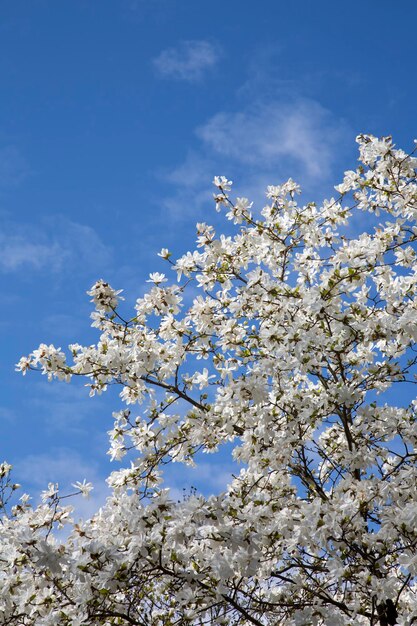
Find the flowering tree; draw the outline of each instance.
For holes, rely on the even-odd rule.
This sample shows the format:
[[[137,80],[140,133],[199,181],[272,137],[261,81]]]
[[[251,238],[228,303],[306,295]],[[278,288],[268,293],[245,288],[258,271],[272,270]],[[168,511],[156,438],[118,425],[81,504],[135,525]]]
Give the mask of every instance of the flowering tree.
[[[92,519],[72,526],[68,539],[59,543],[54,536],[55,525],[71,524],[71,507],[65,506],[55,485],[50,485],[40,506],[32,508],[26,495],[11,509],[5,502],[14,489],[8,464],[1,465],[3,509],[0,555],[0,623],[15,626],[137,625],[141,626],[196,625],[408,625],[417,622],[417,401],[392,403],[394,387],[409,390],[416,380],[417,346],[417,271],[415,245],[417,238],[417,159],[394,147],[390,138],[358,137],[361,166],[346,173],[336,197],[321,203],[297,204],[298,187],[292,180],[267,189],[268,204],[257,215],[246,198],[230,199],[231,181],[216,176],[216,205],[236,227],[234,236],[216,236],[213,227],[198,223],[197,250],[173,262],[166,248],[159,253],[176,270],[178,282],[171,285],[162,273],[151,274],[152,289],[137,302],[134,318],[124,319],[119,311],[120,292],[99,280],[89,293],[94,303],[93,324],[101,334],[95,346],[70,345],[68,356],[58,348],[42,345],[18,364],[18,370],[40,369],[50,379],[85,378],[92,394],[104,392],[110,383],[120,385],[120,398],[128,407],[116,413],[109,443],[112,460],[137,451],[132,463],[107,478],[114,494]],[[233,457],[242,467],[223,493],[207,497],[193,493],[181,503],[171,501],[161,470],[172,461],[193,465],[199,451],[213,452],[226,442],[233,444]],[[350,223],[359,214],[368,228],[357,237]],[[87,494],[91,485],[77,482],[76,490]]]

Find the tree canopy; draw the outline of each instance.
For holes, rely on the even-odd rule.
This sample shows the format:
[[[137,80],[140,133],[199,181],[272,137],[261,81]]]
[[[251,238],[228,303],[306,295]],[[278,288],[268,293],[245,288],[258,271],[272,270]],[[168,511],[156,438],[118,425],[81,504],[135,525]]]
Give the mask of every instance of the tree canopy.
[[[123,408],[115,413],[109,452],[112,459],[129,461],[108,476],[113,495],[89,521],[72,523],[70,507],[55,484],[50,484],[40,505],[32,507],[26,494],[12,506],[7,502],[15,490],[7,462],[1,465],[3,514],[0,530],[0,623],[13,626],[100,625],[172,626],[176,625],[275,626],[411,624],[417,622],[417,401],[406,398],[416,381],[417,345],[417,202],[416,157],[395,147],[391,139],[359,136],[360,167],[346,173],[334,197],[319,203],[298,204],[299,187],[293,180],[267,188],[267,205],[259,211],[245,198],[231,196],[231,182],[222,176],[214,178],[216,207],[232,223],[220,237],[210,225],[197,224],[197,248],[174,261],[166,248],[159,253],[178,275],[171,282],[160,271],[149,275],[153,284],[145,296],[137,300],[133,316],[127,320],[120,311],[121,292],[100,279],[89,292],[94,304],[93,325],[101,335],[94,346],[70,345],[67,352],[45,343],[18,362],[19,371],[40,370],[52,381],[83,377],[92,394],[105,392],[109,385],[119,385]],[[222,493],[208,496],[193,492],[181,502],[173,501],[162,477],[172,462],[194,464],[199,451],[213,452],[227,442],[241,468]],[[70,525],[69,537],[62,542],[53,535],[55,526]],[[76,482],[76,490],[88,494],[91,484]]]

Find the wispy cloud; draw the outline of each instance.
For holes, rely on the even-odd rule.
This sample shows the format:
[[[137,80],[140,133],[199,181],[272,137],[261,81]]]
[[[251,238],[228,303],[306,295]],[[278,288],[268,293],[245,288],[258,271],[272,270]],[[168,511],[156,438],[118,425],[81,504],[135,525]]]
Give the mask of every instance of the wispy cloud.
[[[164,206],[172,216],[189,218],[192,210],[195,216],[205,207],[210,207],[212,189],[211,181],[214,175],[223,174],[235,180],[239,195],[246,195],[256,202],[264,197],[264,190],[268,184],[278,184],[291,177],[301,184],[310,193],[321,191],[337,173],[335,167],[350,139],[347,124],[316,101],[311,99],[293,97],[285,100],[275,99],[274,103],[256,102],[233,112],[220,111],[195,130],[200,145],[185,157],[184,161],[164,175],[164,180],[172,185],[173,192],[164,199]]]
[[[106,403],[106,399],[102,396],[89,397],[88,390],[81,381],[72,381],[71,385],[52,385],[42,379],[34,388],[30,401],[49,433],[56,432],[63,436],[91,436],[90,431],[92,424],[96,423],[98,428],[97,442],[90,440],[90,445],[96,445],[98,450],[103,448],[102,443],[107,446],[107,439],[104,431],[99,430],[103,423],[102,417],[110,415],[109,407]],[[45,340],[50,341],[50,334]]]
[[[48,244],[37,243],[19,235],[9,235],[1,233],[0,236],[0,268],[5,272],[11,272],[29,266],[33,269],[38,270],[46,266],[56,268],[59,263],[59,259],[63,256],[61,247],[55,242]]]
[[[202,40],[197,40],[193,41],[183,41],[178,46],[165,49],[153,60],[153,64],[159,75],[164,78],[169,78],[193,82],[202,78],[203,74],[215,65],[219,59],[219,54],[218,50],[212,43]]]
[[[30,493],[39,493],[46,488],[49,482],[58,483],[62,495],[75,492],[71,484],[78,480],[81,481],[85,479],[89,482],[93,482],[94,488],[88,501],[79,496],[67,503],[74,505],[76,512],[75,517],[87,518],[93,515],[105,502],[110,493],[104,479],[100,474],[97,466],[86,461],[84,457],[74,450],[62,447],[54,449],[48,454],[43,453],[30,455],[14,464],[15,478],[21,482],[24,489],[30,487]]]
[[[347,122],[321,103],[321,92],[328,78],[320,71],[294,77],[283,64],[282,47],[266,44],[254,49],[241,61],[247,65],[247,78],[235,91],[235,105],[229,98],[230,108],[217,110],[207,119],[202,121],[195,129],[197,141],[192,150],[185,154],[184,159],[160,178],[172,187],[162,202],[167,212],[175,219],[189,219],[193,214],[199,220],[203,211],[211,206],[212,187],[211,182],[214,175],[225,175],[234,180],[236,193],[247,196],[256,203],[264,201],[264,191],[267,185],[280,183],[292,176],[313,200],[333,193],[332,185],[337,182],[354,154],[352,147],[353,132]]]
[[[141,23],[146,19],[148,21],[150,20],[158,23],[158,25],[172,18],[172,14],[176,11],[175,3],[172,3],[171,0],[119,0],[123,8],[122,16],[130,22]]]
[[[266,105],[258,105],[248,110],[231,113],[220,112],[197,130],[197,134],[205,145],[209,147],[216,153],[244,164],[255,166],[259,169],[273,169],[282,170],[284,163],[291,165],[304,176],[325,178],[329,175],[335,149],[343,134],[344,124],[332,116],[329,111],[313,100],[299,99],[287,104],[278,102]]]
[[[94,229],[89,226],[77,223],[60,216],[54,216],[40,225],[28,227],[14,222],[5,222],[0,233],[0,272],[12,272],[29,269],[37,271],[44,270],[56,272],[66,268],[74,269],[75,266],[100,267],[110,261],[111,255],[110,251],[97,234]]]
[[[212,198],[212,188],[210,174],[214,172],[212,159],[208,156],[204,156],[197,151],[189,151],[183,162],[169,171],[159,172],[158,176],[165,182],[169,183],[173,191],[163,199],[163,205],[171,217],[189,217],[194,212],[196,208],[202,206]]]
[[[85,479],[91,481],[97,475],[97,469],[86,461],[87,460],[73,450],[65,448],[56,448],[49,454],[44,453],[29,455],[15,464],[16,472],[19,472],[19,479],[25,482],[30,482],[35,488],[44,489],[48,482],[57,482],[61,485],[63,489],[69,489],[73,481]]]
[[[0,188],[11,187],[17,185],[26,178],[30,170],[29,165],[16,146],[11,145],[0,148]]]

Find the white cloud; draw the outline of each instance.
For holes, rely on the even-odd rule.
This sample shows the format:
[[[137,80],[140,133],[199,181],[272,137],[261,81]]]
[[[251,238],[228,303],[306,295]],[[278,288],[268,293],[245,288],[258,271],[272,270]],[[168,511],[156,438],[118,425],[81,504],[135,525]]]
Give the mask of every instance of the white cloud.
[[[172,217],[182,217],[189,216],[194,213],[196,208],[211,202],[213,189],[212,184],[213,174],[210,178],[210,174],[213,168],[213,164],[210,158],[204,157],[195,151],[190,151],[187,155],[183,162],[176,167],[169,171],[159,173],[159,177],[164,181],[169,183],[174,187],[174,192],[164,198],[163,205]]]
[[[196,186],[199,186],[207,182],[207,170],[210,165],[210,160],[201,156],[197,151],[190,151],[183,162],[175,168],[163,175],[165,180],[175,185],[179,185],[192,188]]]
[[[30,266],[34,269],[38,270],[45,266],[55,267],[62,256],[62,251],[59,245],[52,243],[50,245],[33,242],[19,235],[10,235],[0,234],[0,267],[4,272],[14,271],[26,266]]]
[[[276,103],[256,106],[249,110],[232,113],[219,112],[196,131],[204,144],[216,153],[247,165],[255,166],[260,170],[283,169],[284,163],[289,163],[304,176],[326,178],[330,173],[334,152],[344,132],[344,124],[332,116],[329,111],[313,100],[298,99],[290,103]]]
[[[29,167],[26,160],[15,146],[11,145],[0,148],[0,187],[8,187],[17,185],[29,174]]]
[[[72,482],[85,479],[91,481],[96,474],[96,470],[90,465],[75,451],[64,448],[58,448],[53,450],[50,454],[35,454],[29,455],[15,464],[16,470],[19,474],[19,479],[24,481],[30,482],[35,488],[44,489],[48,482],[57,482],[64,488],[69,488]]]
[[[52,385],[42,378],[33,386],[34,392],[30,399],[31,404],[38,412],[48,432],[57,432],[61,436],[75,435],[85,437],[92,422],[97,421],[102,415],[112,414],[106,404],[104,396],[89,397],[88,389],[80,379],[73,380],[71,385],[63,384]],[[104,432],[99,431],[98,437],[106,439]]]
[[[33,226],[29,227],[13,222],[5,223],[0,234],[0,271],[11,272],[23,269],[58,271],[68,268],[81,267],[98,268],[109,262],[111,257],[110,251],[101,240],[92,227],[80,224],[59,216],[55,216],[40,226]]]
[[[235,181],[235,192],[239,195],[245,195],[256,203],[264,201],[264,192],[267,185],[280,183],[291,177],[301,184],[304,190],[316,198],[324,192],[332,194],[333,176],[340,176],[342,168],[336,169],[344,156],[345,150],[352,142],[346,123],[314,100],[294,97],[286,101],[276,99],[271,103],[254,103],[241,110],[217,113],[195,130],[200,145],[187,155],[182,163],[163,176],[164,180],[173,185],[173,191],[162,202],[172,217],[189,219],[193,214],[198,222],[204,210],[212,207],[212,180],[214,175],[225,175]]]
[[[189,81],[195,81],[201,79],[205,71],[214,66],[217,62],[219,58],[219,54],[217,48],[208,41],[200,40],[198,41],[183,41],[176,47],[169,48],[162,51],[153,61],[153,65],[161,77]]]
[[[58,483],[61,495],[65,495],[75,492],[72,483],[86,479],[87,482],[92,482],[94,487],[89,500],[80,497],[76,497],[67,502],[75,507],[75,517],[87,518],[93,515],[105,502],[110,493],[104,479],[99,472],[97,466],[89,463],[76,451],[65,448],[55,448],[48,454],[32,454],[14,464],[14,478],[23,484],[23,489],[29,488],[30,495],[34,496],[35,503],[41,490],[46,489],[49,482]]]

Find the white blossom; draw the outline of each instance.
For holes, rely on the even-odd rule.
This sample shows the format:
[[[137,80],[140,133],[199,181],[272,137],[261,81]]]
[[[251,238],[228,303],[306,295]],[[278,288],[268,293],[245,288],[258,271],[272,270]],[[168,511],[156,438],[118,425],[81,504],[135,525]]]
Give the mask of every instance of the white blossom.
[[[293,180],[267,187],[267,205],[259,211],[247,198],[230,199],[231,180],[215,176],[216,206],[229,220],[227,233],[218,235],[206,222],[197,224],[197,248],[172,262],[166,247],[159,254],[174,270],[172,285],[164,273],[151,273],[149,291],[137,300],[131,320],[119,314],[120,292],[101,279],[88,292],[95,307],[92,326],[100,333],[96,345],[70,344],[68,351],[44,343],[17,364],[18,371],[39,370],[51,381],[82,377],[93,396],[116,384],[120,392],[109,435],[109,457],[119,464],[106,480],[113,494],[91,519],[75,524],[56,483],[49,484],[38,507],[25,495],[15,500],[10,464],[0,464],[0,623],[12,626],[64,626],[134,624],[171,625],[294,626],[411,625],[417,616],[415,596],[417,589],[417,401],[412,396],[417,374],[417,265],[417,162],[414,156],[396,148],[391,139],[360,135],[360,167],[346,172],[337,197],[301,205],[296,201],[300,188]],[[192,491],[179,501],[165,485],[172,461],[199,468],[200,453],[219,450],[230,450],[239,467],[221,492],[208,497]],[[356,232],[352,226],[362,210],[370,214],[365,232]],[[72,485],[87,497],[93,486],[85,480]],[[64,524],[72,529],[63,541],[54,535]]]
[[[81,495],[86,498],[89,498],[90,494],[94,487],[93,486],[91,482],[87,482],[84,478],[83,482],[77,481],[71,485],[80,492],[81,492]]]

